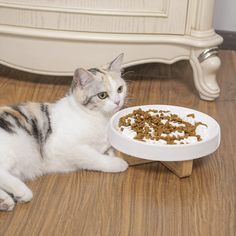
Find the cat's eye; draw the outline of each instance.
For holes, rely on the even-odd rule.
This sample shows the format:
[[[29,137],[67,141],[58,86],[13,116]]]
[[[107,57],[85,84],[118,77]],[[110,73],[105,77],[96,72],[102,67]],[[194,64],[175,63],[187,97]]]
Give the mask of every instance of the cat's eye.
[[[101,92],[96,95],[101,99],[105,99],[109,96],[107,92]]]
[[[118,93],[121,93],[123,90],[123,86],[120,86],[117,90]]]

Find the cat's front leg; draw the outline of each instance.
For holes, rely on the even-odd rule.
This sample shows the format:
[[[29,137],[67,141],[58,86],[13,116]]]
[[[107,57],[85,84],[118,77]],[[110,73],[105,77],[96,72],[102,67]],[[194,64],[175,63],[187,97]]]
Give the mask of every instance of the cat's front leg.
[[[64,153],[65,158],[67,159],[66,163],[73,163],[73,167],[76,163],[77,168],[80,169],[93,170],[107,172],[121,172],[125,171],[128,167],[128,163],[123,160],[123,159],[113,156],[106,155],[101,153],[92,147],[88,145],[81,145],[77,147],[74,147],[73,152],[68,153]],[[64,165],[63,168],[67,169],[69,168]]]
[[[111,146],[108,148],[107,149],[104,153],[105,154],[110,155],[108,156],[113,156],[114,158],[115,154],[115,149]]]
[[[106,172],[121,172],[125,171],[128,167],[128,163],[122,159],[114,156],[107,156],[109,155],[99,153],[98,151],[91,147],[87,145],[86,146],[80,147],[80,152],[83,157],[84,160],[80,167],[83,169],[92,170],[94,170]]]
[[[32,200],[33,195],[30,189],[19,179],[12,175],[7,171],[3,169],[0,169],[0,189],[1,189],[8,193],[12,195],[15,201],[20,202],[27,202]]]
[[[69,172],[79,170],[79,169],[92,170],[107,172],[120,172],[124,171],[128,168],[128,164],[120,158],[114,156],[110,156],[100,152],[101,151],[96,149],[86,144],[82,145],[73,145],[73,148],[68,148],[68,146],[63,147],[61,146],[53,149],[54,154],[49,157],[44,164],[45,168],[45,172],[49,173],[54,172]]]
[[[0,189],[0,211],[9,211],[13,210],[14,206],[15,206],[15,202],[11,196],[7,193],[4,191]]]

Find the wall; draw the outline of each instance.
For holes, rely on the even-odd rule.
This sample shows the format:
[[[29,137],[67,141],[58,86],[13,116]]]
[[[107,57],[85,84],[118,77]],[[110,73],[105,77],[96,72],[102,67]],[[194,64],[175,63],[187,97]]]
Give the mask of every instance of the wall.
[[[218,30],[233,31],[235,31],[236,33],[236,0],[216,0],[215,11],[214,24],[214,28]]]

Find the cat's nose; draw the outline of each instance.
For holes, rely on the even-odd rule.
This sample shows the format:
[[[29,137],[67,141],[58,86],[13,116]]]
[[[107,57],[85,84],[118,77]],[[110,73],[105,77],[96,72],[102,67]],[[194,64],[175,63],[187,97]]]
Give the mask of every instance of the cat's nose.
[[[118,100],[114,102],[117,106],[120,104],[120,100]]]

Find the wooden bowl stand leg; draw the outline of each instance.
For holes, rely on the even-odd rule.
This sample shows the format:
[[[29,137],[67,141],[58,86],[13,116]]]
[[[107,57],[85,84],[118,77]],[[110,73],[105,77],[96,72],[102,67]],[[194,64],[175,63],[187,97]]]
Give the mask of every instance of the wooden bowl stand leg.
[[[166,167],[172,172],[180,178],[182,178],[190,176],[192,172],[193,164],[193,160],[190,160],[188,161],[169,162],[165,162],[161,161],[162,164]]]
[[[193,160],[189,160],[191,161],[183,161],[171,162],[167,162],[161,161],[162,164],[169,169],[169,170],[180,178],[182,178],[190,176],[192,172],[193,162]],[[134,166],[153,162],[155,161],[149,160],[136,158],[120,152],[118,151],[116,151],[116,155],[122,158],[128,162],[130,166]]]

